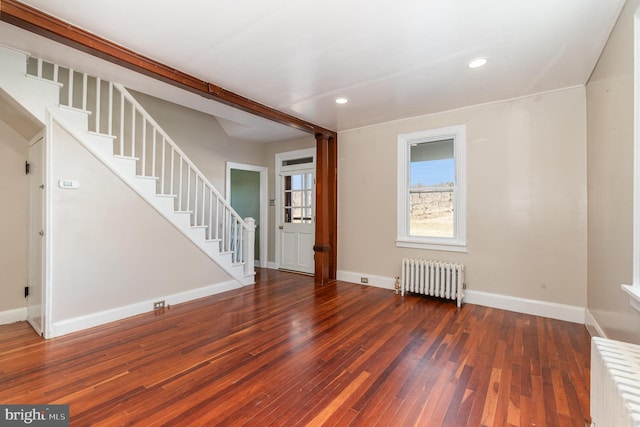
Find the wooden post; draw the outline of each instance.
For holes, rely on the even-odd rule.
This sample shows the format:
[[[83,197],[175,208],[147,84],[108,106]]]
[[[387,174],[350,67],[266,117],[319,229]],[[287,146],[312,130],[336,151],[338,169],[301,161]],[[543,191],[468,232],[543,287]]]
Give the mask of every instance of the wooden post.
[[[336,279],[335,247],[336,235],[336,204],[334,200],[336,193],[336,175],[335,168],[336,162],[335,155],[336,137],[316,133],[316,218],[314,254],[315,268],[315,284],[325,284]]]
[[[337,147],[337,136],[333,135],[328,137],[328,208],[329,242],[331,249],[329,256],[329,280],[336,280],[337,264],[337,177],[337,160],[338,156]]]

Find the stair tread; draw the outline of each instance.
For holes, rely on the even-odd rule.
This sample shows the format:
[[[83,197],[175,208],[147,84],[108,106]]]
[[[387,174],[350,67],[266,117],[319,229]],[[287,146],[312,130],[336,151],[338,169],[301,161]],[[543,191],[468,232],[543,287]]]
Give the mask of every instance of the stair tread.
[[[190,211],[181,211],[175,210],[174,213],[181,214],[191,214],[194,212]]]
[[[92,135],[97,136],[108,138],[115,140],[117,137],[114,135],[98,132],[92,131],[88,131],[88,133]]]
[[[92,115],[92,113],[91,111],[80,108],[78,108],[62,104],[60,104],[59,107],[63,109],[67,109],[68,110],[86,114],[87,115]]]
[[[154,176],[136,175],[136,178],[146,179],[155,180],[159,180],[159,178]]]
[[[174,194],[156,194],[157,197],[164,197],[171,198],[175,198],[178,196]]]
[[[136,157],[127,156],[118,154],[114,154],[113,157],[116,158],[128,160],[132,160],[137,161],[140,159]]]

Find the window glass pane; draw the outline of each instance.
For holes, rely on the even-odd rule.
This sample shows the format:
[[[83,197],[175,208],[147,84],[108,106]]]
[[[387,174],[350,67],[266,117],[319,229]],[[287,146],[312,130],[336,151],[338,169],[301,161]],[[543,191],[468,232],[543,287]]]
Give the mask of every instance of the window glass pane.
[[[291,177],[293,180],[292,189],[297,190],[303,189],[302,188],[302,176],[300,175],[292,175],[292,177]]]
[[[293,191],[292,194],[292,206],[298,207],[302,206],[302,196],[303,192],[301,191]]]
[[[303,212],[302,208],[293,208],[293,223],[301,223],[303,218],[302,212]]]
[[[410,195],[411,202],[410,235],[415,236],[431,237],[454,238],[454,192],[444,191],[446,192],[411,192]]]
[[[410,215],[409,234],[413,236],[454,238],[454,213],[455,165],[453,139],[415,144],[410,147],[410,177],[409,200]]]

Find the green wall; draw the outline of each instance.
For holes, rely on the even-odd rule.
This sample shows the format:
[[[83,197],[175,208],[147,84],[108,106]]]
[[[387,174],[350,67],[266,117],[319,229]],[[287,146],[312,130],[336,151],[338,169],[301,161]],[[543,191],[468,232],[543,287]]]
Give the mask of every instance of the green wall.
[[[255,171],[251,171],[231,169],[230,188],[230,202],[232,206],[242,218],[251,217],[256,220],[255,247],[255,259],[261,259],[262,254],[259,253],[260,243],[260,235],[259,231],[260,223],[260,173]]]

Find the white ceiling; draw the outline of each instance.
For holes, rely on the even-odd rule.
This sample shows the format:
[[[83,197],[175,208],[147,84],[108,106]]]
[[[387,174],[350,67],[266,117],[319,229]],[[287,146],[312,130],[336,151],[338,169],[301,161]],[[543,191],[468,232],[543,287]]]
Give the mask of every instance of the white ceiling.
[[[427,114],[476,104],[517,97],[586,83],[625,0],[231,0],[187,0],[179,3],[155,0],[63,0],[22,0],[27,4],[182,71],[267,105],[327,128],[339,131],[402,118]],[[486,67],[473,70],[466,67],[468,60],[480,56],[489,57]],[[247,120],[227,117],[233,127],[238,127],[250,139]],[[339,95],[351,100],[343,106],[333,102]],[[171,96],[188,98],[194,95],[181,91]],[[0,28],[0,42],[6,43],[3,33],[10,30]]]

